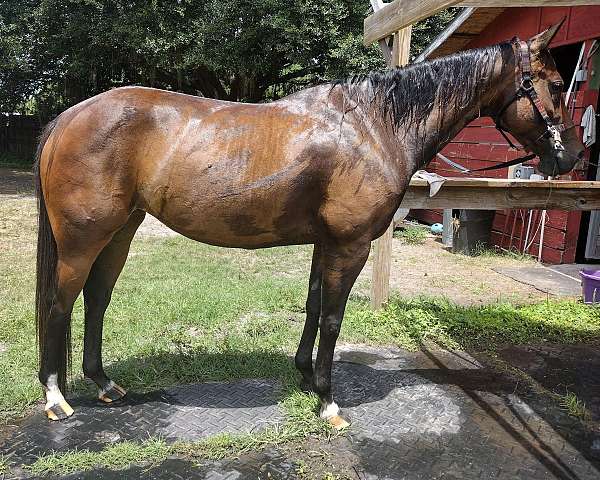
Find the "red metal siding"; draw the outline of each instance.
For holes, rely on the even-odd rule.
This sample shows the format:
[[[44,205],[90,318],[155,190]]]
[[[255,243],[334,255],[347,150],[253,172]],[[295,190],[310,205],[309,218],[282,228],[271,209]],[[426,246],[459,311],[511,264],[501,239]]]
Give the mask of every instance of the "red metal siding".
[[[584,6],[579,7],[512,8],[505,11],[475,39],[469,44],[468,48],[476,48],[501,42],[516,36],[524,39],[529,38],[566,17],[565,23],[553,41],[551,48],[600,37],[600,6]],[[510,149],[501,135],[497,132],[490,118],[475,120],[459,133],[455,138],[442,152],[447,157],[469,168],[477,168],[518,157],[520,153]],[[575,261],[576,248],[581,216],[580,212],[568,212],[550,211],[544,235],[543,261],[550,263],[571,263]],[[513,212],[505,231],[507,211],[497,213],[494,223],[492,240],[500,246],[504,231],[504,247],[508,244],[507,236],[511,234],[515,212]],[[574,120],[578,125],[586,105],[597,105],[598,93],[589,91],[583,86],[582,90],[577,94]],[[428,170],[437,172],[445,176],[458,176],[457,171],[436,159],[429,166]],[[441,222],[441,211],[413,211],[414,216],[429,223]],[[513,246],[521,244],[520,234],[522,225],[521,216],[517,214]],[[507,178],[507,169],[471,175]],[[538,253],[539,231],[530,251]],[[582,172],[575,172],[572,178],[582,178]]]

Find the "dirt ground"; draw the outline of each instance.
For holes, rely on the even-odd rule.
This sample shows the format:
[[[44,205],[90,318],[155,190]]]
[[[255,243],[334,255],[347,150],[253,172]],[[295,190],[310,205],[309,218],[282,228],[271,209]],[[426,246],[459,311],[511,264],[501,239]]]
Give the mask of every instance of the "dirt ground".
[[[405,245],[401,239],[393,238],[393,248],[391,286],[392,293],[407,297],[423,295],[430,296],[445,296],[457,303],[464,305],[474,305],[506,301],[521,304],[547,299],[548,294],[528,285],[521,283],[492,270],[499,267],[519,267],[532,266],[535,262],[506,256],[487,255],[476,257],[452,254],[443,247],[438,238],[428,237],[423,245]],[[9,201],[13,206],[23,200],[22,208],[28,211],[33,208],[32,173],[10,168],[0,168],[0,206],[3,201]],[[137,235],[143,237],[168,236],[177,234],[148,214],[146,219],[140,228]],[[364,296],[369,295],[373,262],[369,261],[360,275],[353,293]],[[10,232],[4,232],[2,228],[2,240],[10,239]]]

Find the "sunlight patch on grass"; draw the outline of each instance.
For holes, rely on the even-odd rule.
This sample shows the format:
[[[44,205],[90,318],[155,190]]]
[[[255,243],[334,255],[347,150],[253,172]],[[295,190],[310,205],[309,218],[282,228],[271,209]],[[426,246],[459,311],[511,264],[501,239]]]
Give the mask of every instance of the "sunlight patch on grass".
[[[401,239],[404,244],[409,245],[423,245],[429,234],[429,228],[422,226],[414,226],[410,225],[396,232],[394,232],[394,236]]]
[[[560,403],[561,407],[566,411],[572,416],[585,420],[590,419],[591,415],[584,402],[581,400],[572,392],[567,391],[565,395],[561,396]]]
[[[3,478],[4,474],[8,472],[9,466],[8,460],[6,456],[0,454],[0,478]]]
[[[569,300],[543,302],[539,304],[520,306],[504,303],[481,306],[464,307],[439,298],[427,298],[409,299],[393,298],[383,310],[373,311],[365,301],[350,305],[342,331],[344,340],[372,343],[391,343],[409,349],[417,349],[421,343],[429,340],[451,348],[473,348],[483,350],[491,350],[503,344],[523,344],[541,342],[571,343],[596,339],[600,331],[600,309]]]

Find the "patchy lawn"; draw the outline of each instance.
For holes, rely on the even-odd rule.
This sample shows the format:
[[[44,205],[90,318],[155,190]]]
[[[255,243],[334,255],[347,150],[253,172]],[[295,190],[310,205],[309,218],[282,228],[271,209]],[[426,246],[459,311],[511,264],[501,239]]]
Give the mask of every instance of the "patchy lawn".
[[[286,360],[296,349],[303,323],[306,288],[312,247],[291,247],[249,251],[216,248],[191,241],[179,236],[155,236],[136,238],[106,316],[104,339],[104,356],[108,374],[131,390],[144,391],[181,383],[249,377],[277,377],[286,382],[294,382],[295,374],[291,360]],[[443,285],[433,290],[415,290],[419,275],[434,284],[439,269],[453,260],[456,266],[452,282],[473,288],[474,270],[493,275],[489,266],[518,260],[492,257],[470,258],[449,254],[432,242],[419,246],[395,244],[395,264],[416,266],[420,258],[420,273],[407,271],[401,287],[395,279],[394,297],[387,309],[372,313],[365,296],[368,291],[368,272],[364,272],[351,297],[340,341],[398,345],[412,349],[427,340],[455,347],[489,349],[503,343],[523,343],[548,340],[569,342],[586,341],[596,335],[600,327],[599,310],[569,300],[532,303],[530,297],[520,297],[525,306],[514,306],[486,293],[487,306],[464,306],[439,296],[450,291]],[[30,197],[0,196],[0,263],[1,281],[0,378],[0,406],[9,416],[19,414],[41,398],[37,377],[34,315],[35,201]],[[73,313],[74,377],[74,392],[91,391],[80,375],[83,334],[83,306],[80,298]],[[505,278],[503,299],[509,298],[509,292],[527,287]],[[422,265],[425,255],[429,260],[425,268],[431,270],[425,278]],[[429,298],[415,297],[420,293],[429,293]]]
[[[153,221],[145,223],[133,246],[106,316],[104,335],[104,359],[108,374],[130,390],[141,392],[183,383],[256,377],[277,377],[285,387],[280,401],[289,421],[278,429],[248,436],[221,436],[198,443],[169,446],[154,438],[143,444],[122,443],[101,454],[83,451],[44,457],[32,467],[35,473],[81,471],[100,463],[109,467],[176,454],[200,458],[214,458],[239,453],[258,446],[296,440],[310,434],[327,434],[328,428],[311,413],[317,408],[316,398],[298,392],[292,358],[304,323],[304,306],[312,248],[307,246],[249,251],[215,248],[169,234]],[[493,267],[524,264],[528,260],[492,255],[470,258],[446,252],[437,241],[427,237],[421,245],[394,239],[392,291],[393,297],[386,309],[374,313],[368,306],[370,262],[361,275],[350,298],[340,342],[395,345],[414,350],[427,341],[454,348],[492,352],[502,345],[548,342],[574,343],[594,341],[600,331],[600,310],[569,299],[547,299],[547,295],[492,271]],[[19,176],[18,186],[0,196],[0,385],[0,404],[6,420],[21,414],[42,398],[37,376],[34,313],[35,238],[36,230],[35,200]],[[75,305],[73,317],[74,367],[71,390],[93,396],[96,390],[82,379],[80,370],[83,338],[83,307],[81,299]],[[584,410],[576,397],[564,399],[564,407],[577,414]],[[4,467],[5,459],[0,459],[0,476]]]

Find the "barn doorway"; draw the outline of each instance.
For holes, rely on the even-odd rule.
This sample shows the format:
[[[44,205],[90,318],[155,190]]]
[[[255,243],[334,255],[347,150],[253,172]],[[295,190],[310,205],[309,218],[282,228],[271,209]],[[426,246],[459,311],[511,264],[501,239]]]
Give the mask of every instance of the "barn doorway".
[[[582,211],[576,251],[576,263],[600,263],[600,211],[592,212]],[[567,86],[571,83],[583,43],[576,43],[552,49],[552,53],[559,71]],[[600,122],[596,122],[596,142],[589,147],[590,151],[589,161],[585,175],[585,180],[600,180],[600,172],[597,167],[600,157]],[[575,92],[587,87],[585,83],[576,83]],[[576,119],[577,123],[581,124],[581,113],[577,112]],[[593,106],[597,115],[600,107],[600,101],[598,104]],[[587,51],[581,64],[586,65]],[[585,109],[589,105],[583,105]],[[587,63],[591,64],[592,60]]]
[[[600,263],[600,211],[583,211],[580,225],[580,229],[576,253],[576,263]],[[596,122],[596,143],[591,146],[590,157],[590,161],[587,168],[586,176],[586,180],[600,180],[600,170],[597,168],[600,161],[600,122]],[[600,100],[594,109],[598,114],[600,107]]]

